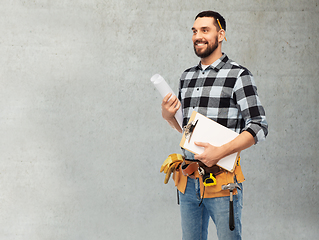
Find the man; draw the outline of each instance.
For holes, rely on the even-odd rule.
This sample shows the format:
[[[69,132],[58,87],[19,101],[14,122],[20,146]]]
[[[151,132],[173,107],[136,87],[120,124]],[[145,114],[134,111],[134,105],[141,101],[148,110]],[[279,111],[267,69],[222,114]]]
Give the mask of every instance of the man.
[[[183,127],[187,124],[191,115],[194,110],[240,134],[232,141],[219,147],[203,142],[194,143],[205,149],[201,155],[195,155],[183,149],[186,164],[197,161],[209,167],[214,167],[219,160],[226,156],[243,150],[265,139],[268,133],[268,126],[266,121],[265,112],[260,102],[252,75],[248,70],[231,60],[221,50],[225,36],[226,24],[225,20],[218,12],[206,11],[198,14],[192,28],[193,34],[192,38],[195,53],[201,59],[199,65],[195,66],[184,71],[180,79],[179,96],[170,98],[171,94],[167,95],[162,101],[162,116],[169,124],[180,132],[182,131],[174,117],[177,110],[182,106],[183,114]],[[179,191],[183,240],[196,240],[207,239],[209,218],[211,217],[216,226],[218,239],[241,239],[242,190],[236,189],[234,200],[235,230],[231,231],[229,227],[229,206],[230,194],[228,190],[222,190],[220,186],[235,182],[241,186],[244,179],[239,162],[239,160],[233,173],[220,169],[215,174],[218,185],[204,188],[201,176],[195,171],[192,178],[179,174],[175,174],[175,183]]]

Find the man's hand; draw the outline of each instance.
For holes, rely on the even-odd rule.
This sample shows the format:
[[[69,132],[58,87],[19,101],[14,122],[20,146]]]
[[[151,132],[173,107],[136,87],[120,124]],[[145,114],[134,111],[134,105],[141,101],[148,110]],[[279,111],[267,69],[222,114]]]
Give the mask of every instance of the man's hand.
[[[176,96],[172,96],[172,93],[168,93],[163,99],[162,104],[162,116],[165,120],[170,121],[173,119],[178,109],[180,108],[181,104],[177,97]],[[168,98],[172,97],[171,98],[171,99]]]
[[[193,157],[198,160],[199,160],[203,163],[208,167],[213,167],[211,166],[216,165],[218,161],[222,158],[222,152],[220,147],[215,147],[208,143],[199,142],[195,142],[195,145],[200,147],[204,147],[205,149],[203,153],[201,154],[197,154]]]
[[[207,166],[210,167],[217,164],[218,161],[223,158],[229,155],[234,153],[239,152],[252,146],[255,142],[254,138],[248,131],[244,131],[240,134],[234,139],[228,143],[225,144],[219,147],[213,146],[209,143],[195,142],[195,145],[206,148],[202,154],[196,155],[194,157],[202,162]]]
[[[169,123],[171,127],[175,129],[179,132],[182,133],[182,130],[177,121],[175,118],[175,115],[178,110],[181,106],[181,104],[177,97],[172,95],[170,92],[169,94],[165,96],[162,102],[162,117]],[[170,98],[171,96],[171,100]]]

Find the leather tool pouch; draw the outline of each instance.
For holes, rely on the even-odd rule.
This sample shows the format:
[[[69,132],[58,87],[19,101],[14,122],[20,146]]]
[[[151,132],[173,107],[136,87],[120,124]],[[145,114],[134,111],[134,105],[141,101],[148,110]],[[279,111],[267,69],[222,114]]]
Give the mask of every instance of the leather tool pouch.
[[[234,176],[236,176],[237,181],[240,183],[244,181],[245,181],[245,179],[242,173],[240,164],[239,166],[238,164],[233,172],[229,172],[225,170],[220,171],[220,168],[217,166],[213,166],[212,172],[216,178],[216,185],[206,187],[205,194],[205,198],[212,197],[216,197],[229,196],[229,191],[227,191],[221,190],[221,186],[226,184],[231,183],[234,181]],[[177,187],[180,192],[185,193],[185,191],[187,183],[187,175],[184,173],[187,167],[182,167],[182,164],[178,170],[174,172],[174,176],[175,186]],[[201,178],[201,177],[196,169],[194,173],[194,170],[193,173],[188,172],[190,178]],[[186,160],[184,165],[193,163],[199,165],[199,163],[197,162],[191,162]],[[200,181],[201,186],[201,190],[203,186],[204,187],[203,181]],[[206,170],[204,170],[208,172],[212,170],[210,169]],[[234,194],[238,193],[235,190]]]
[[[198,171],[203,175],[208,175],[212,174],[215,176],[216,176],[225,171],[221,168],[219,166],[215,165],[211,167],[207,167],[206,165],[201,162],[199,162],[183,161],[181,167],[183,175],[193,178],[194,178],[195,174],[193,174],[197,171]]]

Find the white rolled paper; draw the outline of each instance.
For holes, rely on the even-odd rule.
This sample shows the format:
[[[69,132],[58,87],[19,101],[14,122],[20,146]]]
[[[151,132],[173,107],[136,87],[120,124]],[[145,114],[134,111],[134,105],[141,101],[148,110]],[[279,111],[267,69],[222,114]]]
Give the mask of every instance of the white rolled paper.
[[[170,87],[162,76],[158,74],[156,74],[151,77],[151,81],[159,92],[163,98],[168,94],[171,93],[176,96],[172,89]],[[183,116],[182,113],[181,106],[176,113],[175,116],[175,118],[182,129]]]

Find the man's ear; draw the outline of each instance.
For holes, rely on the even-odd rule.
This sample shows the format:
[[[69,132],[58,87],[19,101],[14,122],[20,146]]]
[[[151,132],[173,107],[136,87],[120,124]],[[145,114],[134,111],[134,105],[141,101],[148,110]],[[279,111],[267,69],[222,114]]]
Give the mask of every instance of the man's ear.
[[[221,42],[225,39],[227,42],[226,35],[225,37],[226,33],[224,29],[221,29],[218,34],[218,41]]]

